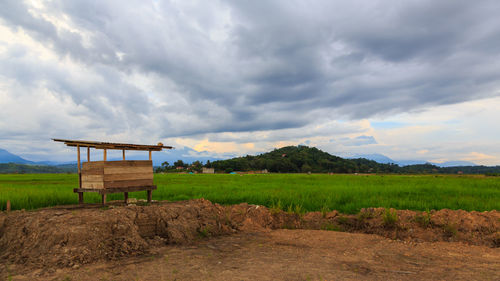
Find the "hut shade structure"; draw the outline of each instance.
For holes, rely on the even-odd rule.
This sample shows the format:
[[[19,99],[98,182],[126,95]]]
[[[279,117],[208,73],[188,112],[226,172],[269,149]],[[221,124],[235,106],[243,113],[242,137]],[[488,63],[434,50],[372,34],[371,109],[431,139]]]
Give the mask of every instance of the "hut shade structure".
[[[125,202],[128,198],[128,192],[139,191],[146,191],[149,203],[152,199],[152,191],[157,188],[153,183],[153,178],[152,151],[160,151],[163,149],[172,149],[173,147],[164,145],[160,143],[156,145],[146,145],[104,142],[57,139],[52,139],[57,142],[63,142],[68,146],[77,148],[77,154],[79,181],[79,187],[74,189],[74,192],[79,194],[79,204],[83,204],[83,192],[98,192],[102,197],[102,203],[106,205],[106,194],[124,192]],[[149,160],[126,160],[126,150],[149,151]],[[116,150],[122,150],[122,160],[116,161],[107,161],[107,149]],[[90,148],[103,149],[103,161],[90,161]],[[87,161],[81,164],[80,149],[82,147],[87,148]]]

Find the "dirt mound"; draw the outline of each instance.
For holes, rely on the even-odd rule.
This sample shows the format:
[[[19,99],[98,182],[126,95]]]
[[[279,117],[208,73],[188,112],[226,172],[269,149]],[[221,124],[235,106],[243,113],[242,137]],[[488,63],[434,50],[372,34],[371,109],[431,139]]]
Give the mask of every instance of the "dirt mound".
[[[439,241],[460,242],[476,245],[483,245],[491,247],[500,247],[500,212],[496,211],[482,212],[468,212],[461,210],[449,210],[445,209],[437,211],[423,212],[377,208],[368,208],[355,215],[343,215],[335,212],[324,214],[317,212],[304,215],[302,224],[299,228],[334,230],[381,235],[392,239],[409,240],[417,242],[435,242]]]
[[[51,209],[30,212],[20,211],[13,212],[0,218],[0,259],[16,263],[44,266],[48,265],[67,266],[90,263],[102,259],[114,259],[124,256],[140,255],[146,253],[150,247],[159,244],[183,243],[188,241],[192,241],[201,236],[229,233],[237,231],[217,222],[218,215],[223,213],[224,208],[205,200],[194,201],[148,206],[131,206],[106,209],[75,209],[71,210]]]
[[[341,214],[336,211],[326,212],[312,212],[301,214],[270,210],[265,207],[245,204],[226,207],[226,212],[231,215],[228,220],[231,226],[238,230],[266,228],[276,229],[280,228],[293,229],[310,229],[340,231],[381,235],[392,239],[409,240],[416,242],[435,242],[439,241],[456,242],[463,242],[475,245],[483,245],[491,247],[500,247],[500,212],[496,211],[482,212],[469,212],[461,210],[451,210],[445,209],[437,211],[424,212],[378,208],[372,208],[362,209],[357,215],[349,215]]]
[[[126,256],[144,255],[154,247],[167,244],[187,243],[209,236],[216,236],[242,231],[251,232],[282,228],[295,229],[319,229],[376,234],[391,238],[418,241],[460,241],[472,244],[500,247],[500,213],[496,211],[486,212],[472,212],[443,210],[426,213],[421,212],[388,210],[381,208],[363,209],[358,215],[342,215],[335,211],[326,213],[316,212],[299,214],[270,210],[262,206],[243,204],[228,206],[222,206],[203,199],[180,202],[162,202],[147,206],[112,206],[108,208],[89,207],[55,208],[33,211],[17,211],[9,213],[0,213],[0,262],[5,263],[14,263],[34,267],[46,267],[55,266],[64,267],[90,263],[100,260],[111,260]]]

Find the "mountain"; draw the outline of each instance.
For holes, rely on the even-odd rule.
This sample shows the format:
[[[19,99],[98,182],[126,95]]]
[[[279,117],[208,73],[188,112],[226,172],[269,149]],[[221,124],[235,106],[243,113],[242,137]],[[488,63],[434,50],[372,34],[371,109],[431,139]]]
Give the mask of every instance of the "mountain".
[[[450,167],[467,166],[478,166],[478,165],[472,162],[466,161],[446,161],[448,162],[438,163],[433,163],[436,165],[440,167]]]
[[[386,156],[381,154],[375,154],[377,153],[373,154],[357,154],[352,157],[349,157],[349,159],[364,158],[370,160],[376,161],[376,162],[384,164],[397,163],[397,162]]]
[[[379,163],[386,164],[394,163],[400,166],[418,165],[422,165],[428,163],[441,167],[445,167],[468,166],[477,166],[477,164],[467,161],[449,161],[441,163],[432,162],[423,160],[394,160],[384,155],[380,154],[357,154],[352,157],[349,157],[349,159],[362,158],[375,161]]]
[[[39,161],[33,162],[34,164],[39,165],[57,166],[68,165],[76,165],[77,161],[76,160],[74,161]]]
[[[200,161],[204,163],[208,160],[212,162],[218,160],[234,157],[234,155],[224,155],[220,158],[211,156],[208,152],[202,151],[204,152],[199,152],[195,150],[188,147],[182,147],[182,148],[160,151],[162,152],[153,152],[153,164],[156,166],[162,165],[161,164],[166,161],[171,165],[177,160],[181,160],[186,163],[191,163],[195,161]]]
[[[0,173],[75,173],[77,170],[77,166],[76,161],[72,162],[65,162],[43,161],[35,162],[24,159],[3,149],[0,149]],[[214,157],[208,154],[208,152],[198,152],[188,147],[184,147],[179,149],[166,150],[152,153],[153,163],[154,166],[159,166],[166,161],[172,165],[175,161],[180,160],[186,163],[191,163],[198,160],[203,162],[220,160],[221,158]],[[131,155],[127,155],[126,159],[133,160],[143,160],[148,159],[148,155],[147,151],[142,153],[135,153]],[[98,153],[100,155],[94,155],[90,157],[96,157],[95,160],[102,160],[102,152]],[[108,158],[108,160],[121,160],[121,158]],[[229,158],[233,155],[223,155],[224,158]],[[82,162],[86,161],[86,156],[83,156]]]
[[[234,155],[222,155],[222,157],[213,157],[207,151],[199,152],[188,147],[183,147],[179,149],[166,150],[159,152],[152,152],[153,166],[160,166],[163,162],[167,161],[171,164],[178,160],[181,160],[186,163],[191,163],[198,160],[204,162],[208,160],[213,161],[234,157]],[[6,150],[0,148],[0,163],[9,163],[26,164],[41,165],[56,166],[69,164],[70,165],[75,165],[77,161],[67,161],[63,162],[53,161],[29,161]],[[136,154],[126,157],[130,160],[145,160],[148,156],[147,152],[144,152],[144,155]],[[102,159],[102,152],[98,152],[99,155],[97,159]],[[121,158],[108,158],[108,160],[121,160]],[[87,161],[83,154],[82,162]]]
[[[76,164],[59,165],[55,166],[41,165],[28,164],[8,163],[0,163],[0,174],[19,174],[42,173],[77,173],[77,168]]]
[[[201,161],[206,164],[207,160],[213,161],[235,157],[232,155],[227,155],[223,158],[214,157],[206,152],[199,152],[195,150],[188,147],[181,147],[183,148],[165,150],[157,152],[152,153],[153,166],[160,166],[163,162],[167,161],[171,165],[178,160],[181,160],[185,163],[191,163],[195,161]],[[142,153],[136,153],[133,155],[127,155],[125,159],[132,160],[148,160],[148,155],[147,151]],[[116,160],[120,160],[123,158],[107,158],[111,161]]]
[[[403,167],[403,166],[418,165],[423,165],[427,163],[435,164],[424,160],[398,160],[400,161],[396,161],[395,163]]]
[[[32,164],[35,162],[30,161],[11,153],[8,151],[4,149],[0,149],[0,163],[11,163],[28,164]]]
[[[424,164],[430,162],[423,160],[394,160],[384,155],[374,153],[376,154],[357,154],[352,157],[348,158],[350,159],[363,158],[370,160],[376,161],[378,163],[385,164],[389,164],[391,163],[396,164],[400,166],[417,165]]]

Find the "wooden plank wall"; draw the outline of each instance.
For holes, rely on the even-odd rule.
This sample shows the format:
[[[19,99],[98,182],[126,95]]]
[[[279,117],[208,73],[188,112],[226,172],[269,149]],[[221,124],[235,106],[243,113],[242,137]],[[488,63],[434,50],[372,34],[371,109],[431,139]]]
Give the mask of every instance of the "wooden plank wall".
[[[110,161],[104,162],[104,174],[103,176],[104,188],[115,188],[132,187],[149,186],[153,185],[153,170],[152,161],[148,160],[127,160],[125,161]]]
[[[134,187],[149,186],[153,185],[153,172],[152,161],[148,160],[128,160],[126,161],[100,161],[84,162],[82,165],[82,188],[100,189],[115,188]]]
[[[81,169],[82,177],[82,188],[100,189],[104,189],[104,161],[94,161],[92,162],[86,162],[82,163],[82,171]]]

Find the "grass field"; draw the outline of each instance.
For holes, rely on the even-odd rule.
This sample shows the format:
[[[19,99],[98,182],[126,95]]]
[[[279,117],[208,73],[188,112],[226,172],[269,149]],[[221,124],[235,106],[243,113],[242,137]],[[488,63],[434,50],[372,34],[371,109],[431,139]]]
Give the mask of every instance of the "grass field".
[[[444,208],[483,211],[496,209],[500,210],[500,177],[426,175],[422,176],[402,175],[366,175],[286,174],[240,175],[219,174],[213,175],[191,174],[155,174],[155,182],[158,186],[158,190],[153,192],[153,200],[184,200],[194,198],[203,198],[222,204],[234,204],[243,202],[281,208],[285,210],[316,211],[323,209],[336,210],[346,213],[355,213],[366,207],[381,207],[401,209],[422,210],[442,209]],[[50,206],[77,203],[77,195],[71,191],[78,183],[77,174],[27,174],[23,175],[0,175],[0,209],[6,209],[6,201],[10,200],[13,209],[33,209]],[[85,193],[85,202],[100,202],[100,197],[94,193]],[[130,193],[130,197],[146,198],[145,192]],[[110,194],[108,200],[123,199],[123,194]]]

